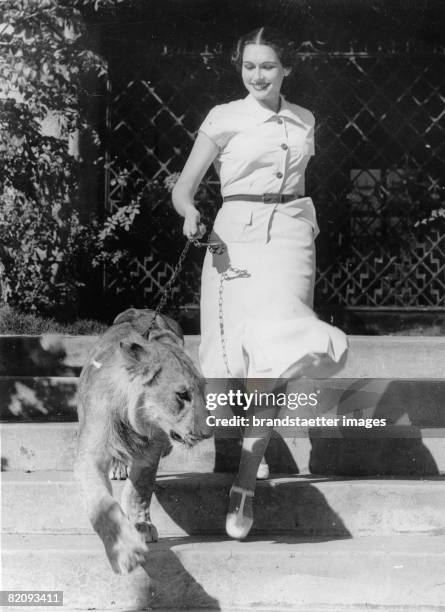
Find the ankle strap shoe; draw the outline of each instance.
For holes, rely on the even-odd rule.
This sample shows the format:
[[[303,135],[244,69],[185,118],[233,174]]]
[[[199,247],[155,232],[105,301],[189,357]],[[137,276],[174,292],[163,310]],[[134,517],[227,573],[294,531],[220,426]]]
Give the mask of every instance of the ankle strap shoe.
[[[253,515],[251,506],[249,509],[250,516],[246,516],[244,513],[246,505],[251,505],[254,495],[254,491],[233,485],[230,491],[230,498],[231,502],[233,494],[238,494],[242,497],[238,505],[236,505],[233,511],[228,513],[226,517],[226,533],[232,538],[238,540],[244,539],[248,534],[253,524]],[[249,501],[246,503],[247,498]]]

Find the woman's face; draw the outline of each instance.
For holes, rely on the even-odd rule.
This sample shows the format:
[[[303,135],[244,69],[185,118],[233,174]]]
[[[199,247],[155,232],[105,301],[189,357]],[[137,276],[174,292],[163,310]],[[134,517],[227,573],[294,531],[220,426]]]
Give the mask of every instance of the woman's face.
[[[246,88],[253,97],[261,103],[271,109],[277,111],[279,107],[280,92],[283,78],[290,73],[290,69],[284,68],[274,49],[269,46],[261,44],[247,44],[244,50],[242,65],[242,76],[243,82]]]

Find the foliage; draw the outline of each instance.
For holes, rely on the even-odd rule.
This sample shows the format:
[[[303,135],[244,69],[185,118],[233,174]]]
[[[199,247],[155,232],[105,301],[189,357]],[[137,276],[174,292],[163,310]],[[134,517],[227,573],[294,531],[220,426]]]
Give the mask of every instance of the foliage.
[[[63,308],[72,302],[76,292],[81,283],[74,272],[76,252],[76,244],[79,245],[82,231],[77,214],[73,210],[78,164],[68,153],[66,140],[41,135],[40,126],[33,113],[25,104],[18,104],[13,100],[8,100],[0,111],[0,123],[7,127],[0,135],[0,169],[3,180],[0,193],[0,259],[2,263],[2,301],[31,310],[51,312],[56,304]]]
[[[94,43],[91,39],[82,16],[87,9],[112,8],[123,0],[3,0],[0,9],[0,34],[4,50],[3,59],[0,65],[0,87],[7,95],[10,90],[19,92],[34,117],[43,119],[49,111],[60,113],[66,123],[65,128],[68,132],[81,124],[80,102],[85,75],[92,71],[100,75],[106,75],[106,64],[94,48]]]
[[[5,302],[27,311],[52,312],[55,306],[65,308],[69,306],[78,289],[82,284],[76,272],[78,250],[82,243],[82,227],[75,212],[68,214],[62,209],[57,211],[47,203],[38,203],[34,200],[24,197],[22,193],[9,189],[3,199],[3,205],[0,210],[0,241],[2,245],[2,258],[4,277],[3,297]]]
[[[100,234],[101,238],[106,242],[108,238],[117,241],[115,247],[122,243],[134,254],[147,252],[148,242],[165,261],[176,260],[176,255],[171,250],[171,243],[179,243],[183,240],[182,225],[171,203],[171,192],[180,174],[176,173],[163,178],[156,178],[148,181],[139,177],[133,177],[127,170],[121,170],[116,181],[121,185],[121,199],[131,203],[121,206],[104,224],[104,228]],[[202,214],[203,221],[208,227],[211,223],[212,208],[206,205],[209,199],[206,186],[202,185],[196,194],[195,201]],[[167,235],[169,240],[165,241]]]
[[[27,312],[76,318],[80,293],[91,275],[91,264],[99,274],[102,268],[113,269],[114,291],[126,296],[126,301],[135,303],[140,281],[128,272],[133,258],[151,252],[173,266],[179,254],[171,251],[171,243],[183,244],[181,224],[171,205],[170,192],[176,177],[150,181],[136,180],[114,160],[115,170],[125,205],[104,220],[98,220],[95,202],[92,207],[83,202],[84,216],[79,216],[78,186],[83,160],[74,158],[68,151],[68,136],[79,129],[100,147],[100,136],[96,125],[91,124],[88,113],[89,75],[96,82],[107,74],[107,64],[100,55],[84,21],[86,13],[93,18],[96,11],[114,11],[123,0],[3,0],[0,9],[0,28],[3,56],[0,62],[0,90],[4,101],[0,103],[0,245],[0,301]],[[49,118],[58,128],[53,136],[46,135],[41,123]],[[96,160],[98,168],[106,162],[100,155]],[[204,187],[197,198],[207,198]],[[191,297],[182,296],[186,302]]]
[[[130,273],[134,258],[142,259],[147,253],[154,254],[158,260],[170,264],[172,270],[177,262],[185,241],[182,231],[182,224],[171,202],[171,192],[179,174],[172,174],[164,179],[158,178],[148,181],[138,178],[133,178],[128,171],[122,169],[114,180],[120,184],[122,201],[130,202],[118,208],[105,222],[97,237],[98,252],[93,258],[93,265],[98,266],[102,264],[113,269],[113,285],[115,293],[124,295],[126,302],[138,306],[147,305],[140,302],[140,278]],[[209,205],[209,195],[204,184],[199,189],[195,197],[196,203],[201,212],[202,220],[207,228],[211,227],[215,209]],[[182,292],[175,297],[175,307],[192,302],[195,296]],[[191,250],[188,257],[200,262],[204,253]],[[192,287],[196,284],[189,280],[183,286]],[[172,244],[178,245],[177,250],[172,249]],[[155,300],[160,296],[153,296]]]
[[[71,323],[61,323],[53,318],[24,313],[9,306],[0,307],[0,334],[8,335],[17,334],[31,335],[53,333],[61,334],[88,335],[97,335],[103,333],[106,329],[106,325],[100,322],[88,319],[77,320]]]
[[[3,54],[0,63],[0,91],[4,100],[0,106],[0,174],[2,181],[0,188],[0,300],[28,312],[53,313],[59,311],[75,316],[79,289],[84,285],[81,264],[98,229],[94,213],[83,225],[75,209],[81,162],[68,153],[68,135],[77,129],[90,130],[94,136],[94,126],[88,125],[82,107],[82,97],[86,92],[86,77],[92,73],[100,77],[106,74],[106,64],[96,51],[83,21],[82,11],[115,6],[121,0],[3,0],[0,9],[0,34]],[[59,127],[55,136],[45,135],[41,122],[49,118]]]
[[[173,263],[177,255],[171,252],[170,243],[159,237],[167,234],[178,242],[182,240],[181,226],[170,202],[172,180],[136,181],[114,161],[118,181],[128,203],[102,221],[97,218],[96,202],[91,206],[84,202],[82,208],[86,212],[80,219],[78,186],[83,162],[69,154],[68,136],[79,129],[100,147],[99,132],[89,119],[89,75],[95,83],[107,74],[107,64],[100,55],[84,21],[85,14],[93,18],[96,11],[114,11],[123,0],[3,0],[0,9],[0,31],[3,55],[0,61],[0,89],[3,100],[0,104],[0,239],[0,301],[22,311],[75,318],[79,296],[89,278],[99,275],[103,266],[113,268],[114,290],[125,294],[130,303],[140,284],[127,272],[133,257],[152,249],[165,261]],[[41,123],[48,119],[58,128],[53,136],[46,135]],[[99,155],[96,161],[98,168],[103,167],[104,158]]]

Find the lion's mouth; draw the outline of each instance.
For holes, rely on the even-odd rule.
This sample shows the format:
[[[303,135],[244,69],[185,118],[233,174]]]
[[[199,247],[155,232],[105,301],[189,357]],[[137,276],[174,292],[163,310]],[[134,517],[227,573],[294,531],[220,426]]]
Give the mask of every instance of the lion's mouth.
[[[184,444],[186,443],[185,441],[180,434],[173,430],[170,430],[170,438],[174,441]]]
[[[185,437],[181,436],[179,433],[174,430],[170,430],[170,438],[174,441],[182,444],[189,447],[193,447],[197,442],[198,440],[193,436],[189,434]]]

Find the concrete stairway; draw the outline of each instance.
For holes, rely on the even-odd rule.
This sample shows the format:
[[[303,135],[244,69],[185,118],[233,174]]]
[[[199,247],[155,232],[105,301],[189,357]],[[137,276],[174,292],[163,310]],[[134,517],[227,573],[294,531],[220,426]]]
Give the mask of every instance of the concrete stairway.
[[[437,338],[351,337],[351,356],[342,375],[328,381],[303,381],[294,388],[321,389],[317,414],[386,418],[389,425],[384,429],[302,427],[291,439],[278,430],[271,442],[267,456],[275,477],[258,483],[255,504],[255,525],[247,542],[228,541],[223,530],[228,491],[238,462],[239,440],[216,437],[189,451],[179,448],[162,462],[152,505],[152,517],[161,535],[160,542],[152,545],[149,562],[128,576],[116,576],[109,567],[101,543],[88,524],[71,473],[76,443],[74,400],[76,377],[91,339],[0,338],[0,396],[2,455],[2,503],[3,590],[64,590],[64,607],[75,610],[138,610],[150,608],[176,608],[234,610],[359,611],[372,610],[445,610],[445,445],[444,390],[445,340]],[[187,338],[189,353],[196,358],[197,338]],[[124,483],[113,482],[114,493],[118,496]]]

